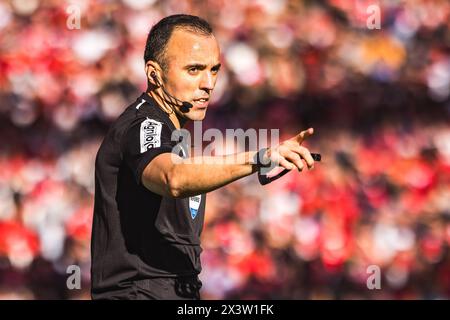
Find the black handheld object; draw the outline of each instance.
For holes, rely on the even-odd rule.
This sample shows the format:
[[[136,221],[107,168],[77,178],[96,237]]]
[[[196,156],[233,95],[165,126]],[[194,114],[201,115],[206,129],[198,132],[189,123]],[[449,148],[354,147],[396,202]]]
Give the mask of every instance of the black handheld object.
[[[258,179],[261,185],[265,185],[271,182],[280,178],[290,171],[291,170],[285,169],[273,177],[269,177],[266,175],[262,175],[259,171],[258,175]],[[311,153],[312,158],[316,161],[320,162],[321,160],[321,154],[315,153]]]
[[[321,160],[321,154],[315,153],[311,153],[311,155],[314,161],[316,161],[320,162]]]

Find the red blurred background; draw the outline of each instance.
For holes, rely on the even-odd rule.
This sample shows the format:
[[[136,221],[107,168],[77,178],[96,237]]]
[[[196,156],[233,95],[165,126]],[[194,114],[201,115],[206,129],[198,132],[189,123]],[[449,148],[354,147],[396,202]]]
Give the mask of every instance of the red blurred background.
[[[203,236],[203,299],[450,299],[450,3],[446,1],[373,1],[211,0],[205,1],[175,0],[69,1],[9,0],[0,3],[0,299],[89,299],[90,238],[93,203],[95,154],[109,125],[145,88],[143,53],[146,37],[152,25],[166,15],[183,12],[201,16],[209,21],[221,45],[223,66],[203,128],[279,128],[282,139],[310,126],[315,127],[315,135],[306,144],[311,150],[322,154],[323,160],[313,171],[289,174],[266,187],[260,187],[255,176],[243,179],[208,195]],[[70,290],[66,288],[67,267],[74,264],[81,267],[82,290]],[[366,285],[369,265],[380,266],[382,277],[380,290],[369,290]],[[368,29],[369,5],[380,7],[380,29]],[[74,17],[80,12],[80,28],[68,28]]]

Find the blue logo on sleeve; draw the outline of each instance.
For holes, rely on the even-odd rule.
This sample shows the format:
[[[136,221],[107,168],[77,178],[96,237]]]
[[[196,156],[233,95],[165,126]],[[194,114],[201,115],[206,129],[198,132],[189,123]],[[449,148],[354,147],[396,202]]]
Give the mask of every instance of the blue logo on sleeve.
[[[189,197],[189,207],[192,219],[196,219],[195,218],[198,212],[198,210],[200,206],[201,201],[201,197],[200,195],[196,195],[198,196]]]

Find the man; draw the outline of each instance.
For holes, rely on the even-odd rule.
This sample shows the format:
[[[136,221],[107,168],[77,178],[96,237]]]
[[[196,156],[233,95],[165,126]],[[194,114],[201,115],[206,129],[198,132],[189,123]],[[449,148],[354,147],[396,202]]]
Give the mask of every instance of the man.
[[[96,160],[94,215],[92,237],[92,299],[199,299],[200,282],[197,275],[201,272],[200,253],[200,236],[204,219],[206,193],[258,171],[262,164],[271,161],[289,170],[296,167],[300,170],[304,168],[303,159],[311,169],[315,162],[307,149],[301,146],[301,141],[313,133],[311,129],[302,132],[297,136],[274,147],[222,157],[209,157],[208,161],[188,161],[189,151],[183,149],[181,153],[174,152],[175,141],[171,140],[172,132],[183,127],[187,121],[204,119],[212,91],[215,85],[220,66],[220,53],[218,44],[208,23],[199,17],[187,15],[173,15],[163,19],[152,28],[148,37],[145,52],[145,70],[148,81],[148,90],[124,111],[111,127],[99,149]],[[231,156],[235,157],[233,164],[223,159]]]

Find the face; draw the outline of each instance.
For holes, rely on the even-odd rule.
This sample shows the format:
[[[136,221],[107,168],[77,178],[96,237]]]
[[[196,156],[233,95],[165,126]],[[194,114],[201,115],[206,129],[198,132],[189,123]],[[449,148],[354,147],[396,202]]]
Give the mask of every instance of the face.
[[[220,51],[218,43],[213,35],[209,36],[201,35],[185,30],[180,29],[173,32],[166,49],[166,55],[167,67],[163,74],[163,80],[166,91],[180,100],[191,103],[193,106],[188,112],[184,112],[177,108],[177,113],[184,118],[191,120],[203,120],[205,116],[211,94],[215,86],[220,65]]]

